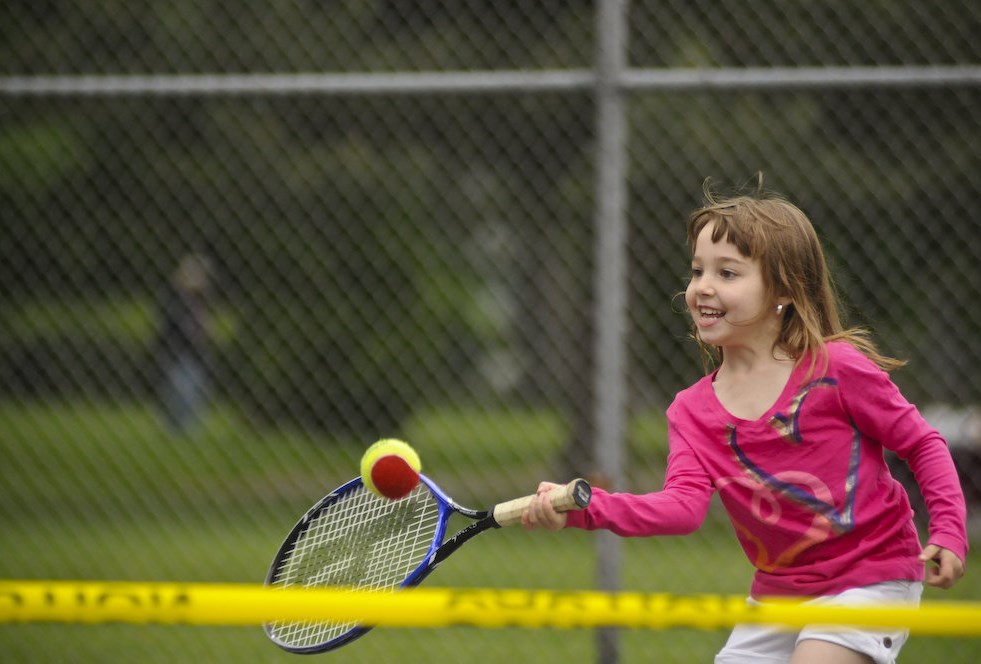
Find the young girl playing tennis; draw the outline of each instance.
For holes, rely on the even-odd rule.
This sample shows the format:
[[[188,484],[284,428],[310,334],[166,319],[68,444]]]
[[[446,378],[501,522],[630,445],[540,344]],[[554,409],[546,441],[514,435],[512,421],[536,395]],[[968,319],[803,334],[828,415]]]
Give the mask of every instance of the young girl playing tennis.
[[[684,295],[696,339],[718,368],[677,395],[668,410],[669,454],[663,491],[641,495],[595,490],[590,506],[583,512],[556,513],[540,495],[555,485],[545,482],[523,518],[526,527],[607,529],[622,536],[679,535],[696,531],[706,515],[712,493],[718,491],[743,550],[756,569],[749,602],[772,595],[801,596],[815,603],[840,604],[887,602],[918,604],[923,582],[947,589],[962,576],[967,547],[965,502],[946,443],[901,394],[886,372],[903,363],[880,355],[862,331],[843,328],[822,249],[812,225],[801,210],[780,197],[761,193],[757,195],[715,200],[706,187],[706,205],[689,216],[687,229],[692,258],[691,279]],[[736,626],[716,663],[893,663],[908,634],[901,630],[879,631],[810,627],[794,633],[760,626]],[[887,469],[883,449],[893,450],[911,466],[930,513],[929,540],[921,551],[907,494]]]

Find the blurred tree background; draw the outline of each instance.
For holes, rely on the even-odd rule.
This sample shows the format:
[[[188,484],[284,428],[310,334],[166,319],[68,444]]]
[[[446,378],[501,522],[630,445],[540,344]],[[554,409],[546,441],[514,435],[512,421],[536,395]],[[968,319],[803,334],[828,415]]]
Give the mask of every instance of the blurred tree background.
[[[366,434],[395,425],[437,385],[443,393],[557,399],[573,409],[588,396],[590,344],[591,201],[593,109],[588,93],[558,95],[487,93],[479,97],[270,95],[5,98],[0,133],[0,275],[5,318],[24,321],[23,308],[50,296],[152,303],[182,251],[204,251],[216,262],[221,298],[234,314],[220,353],[220,391],[259,419],[289,419]],[[875,322],[889,351],[920,357],[926,365],[907,381],[915,397],[969,402],[978,400],[979,383],[961,372],[957,338],[968,338],[940,305],[944,293],[978,286],[978,271],[958,268],[978,259],[972,204],[978,184],[977,88],[907,88],[633,94],[630,174],[633,327],[631,352],[672,366],[651,390],[660,405],[693,376],[684,346],[684,324],[665,304],[683,285],[682,219],[696,203],[704,176],[740,183],[761,168],[812,215],[834,254],[857,322]],[[593,3],[369,3],[353,1],[328,3],[99,3],[8,2],[0,10],[0,60],[4,75],[251,73],[583,68],[592,60]],[[630,58],[637,67],[955,64],[977,61],[977,13],[954,3],[926,16],[918,3],[867,3],[861,7],[830,1],[736,9],[729,3],[632,4]],[[150,326],[79,320],[48,326],[6,326],[2,389],[12,393],[51,394],[95,389],[116,395],[146,391]],[[478,370],[488,350],[503,345],[522,362],[516,377],[491,376]],[[477,300],[486,292],[510,295],[498,301],[498,313]],[[879,252],[884,224],[899,242]],[[882,298],[882,279],[905,298]],[[739,35],[720,40],[720,26],[731,26]],[[977,333],[978,316],[961,319]],[[936,266],[926,279],[917,264]]]

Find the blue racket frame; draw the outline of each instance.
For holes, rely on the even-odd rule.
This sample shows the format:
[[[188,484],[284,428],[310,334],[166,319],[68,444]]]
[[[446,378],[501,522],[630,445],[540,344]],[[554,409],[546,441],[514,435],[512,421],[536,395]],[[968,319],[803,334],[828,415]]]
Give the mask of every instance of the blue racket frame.
[[[422,582],[434,569],[465,542],[485,530],[499,527],[489,511],[475,510],[462,506],[454,501],[428,477],[421,474],[420,481],[436,500],[438,512],[437,526],[428,550],[420,562],[396,588],[414,587]],[[265,580],[266,585],[274,585],[283,559],[292,549],[309,524],[321,511],[363,486],[362,478],[357,477],[336,488],[311,507],[298,521],[284,540],[271,564]],[[323,643],[306,646],[291,645],[283,642],[275,636],[272,625],[267,623],[264,627],[267,636],[282,649],[298,654],[313,654],[325,652],[346,645],[371,630],[371,626],[357,626]],[[475,521],[448,540],[444,542],[449,520],[455,512]]]

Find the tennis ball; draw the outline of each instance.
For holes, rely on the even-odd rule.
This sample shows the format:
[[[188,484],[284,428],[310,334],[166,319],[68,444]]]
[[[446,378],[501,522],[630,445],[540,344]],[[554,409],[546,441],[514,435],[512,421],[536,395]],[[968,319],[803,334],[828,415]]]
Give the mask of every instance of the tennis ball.
[[[382,439],[370,446],[362,456],[360,465],[362,482],[369,491],[379,496],[394,500],[402,498],[409,494],[420,481],[421,461],[416,451],[405,442],[395,439]]]

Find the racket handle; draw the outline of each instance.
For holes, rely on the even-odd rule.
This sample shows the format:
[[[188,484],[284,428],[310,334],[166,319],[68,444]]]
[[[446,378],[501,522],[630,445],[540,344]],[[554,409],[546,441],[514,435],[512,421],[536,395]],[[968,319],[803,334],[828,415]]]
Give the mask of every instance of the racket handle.
[[[551,503],[555,510],[561,512],[584,509],[588,506],[591,496],[591,487],[586,480],[580,478],[553,489],[548,493]],[[526,496],[495,505],[492,513],[494,520],[501,526],[507,526],[519,524],[524,512],[535,496]]]

